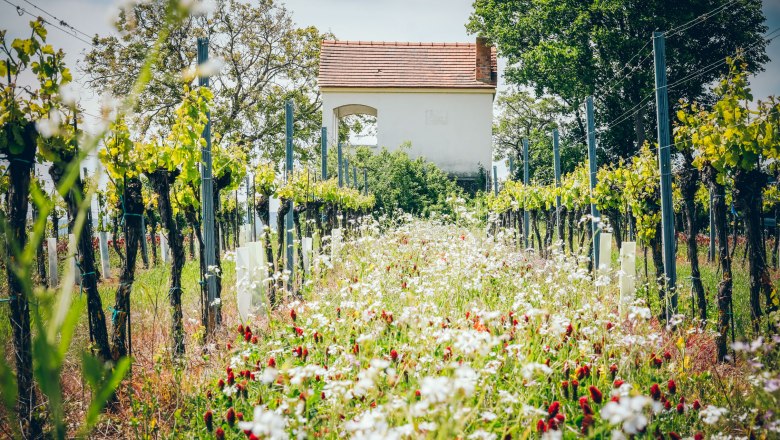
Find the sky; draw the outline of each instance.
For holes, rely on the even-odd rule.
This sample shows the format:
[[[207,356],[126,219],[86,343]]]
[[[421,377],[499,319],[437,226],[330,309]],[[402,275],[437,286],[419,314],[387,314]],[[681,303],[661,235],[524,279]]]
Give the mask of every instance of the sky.
[[[349,40],[447,42],[469,42],[474,40],[474,36],[468,34],[465,26],[472,9],[472,0],[283,0],[299,26],[314,25],[322,31],[331,31],[338,39]],[[37,6],[85,33],[90,35],[95,33],[104,34],[111,33],[110,17],[114,15],[118,4],[118,0],[0,0],[0,28],[8,30],[7,38],[26,37],[29,31],[27,24],[32,17],[28,15],[18,16],[14,6],[9,3],[20,6],[34,15],[41,15],[53,22],[59,22],[33,6]],[[772,61],[765,66],[766,70],[751,79],[754,96],[760,98],[773,94],[780,94],[780,38],[776,38],[768,47],[768,54]],[[56,29],[50,29],[49,41],[57,47],[62,47],[68,55],[68,64],[73,67],[89,45],[73,36]],[[763,7],[770,32],[780,27],[780,0],[764,0]],[[99,97],[84,91],[83,105],[88,113],[99,115]],[[95,122],[89,115],[86,119],[87,127],[93,126]],[[73,75],[78,82],[80,75],[76,67]],[[499,72],[499,86],[504,88],[501,72]],[[499,59],[499,71],[506,65]],[[77,34],[81,38],[89,40],[82,35]]]

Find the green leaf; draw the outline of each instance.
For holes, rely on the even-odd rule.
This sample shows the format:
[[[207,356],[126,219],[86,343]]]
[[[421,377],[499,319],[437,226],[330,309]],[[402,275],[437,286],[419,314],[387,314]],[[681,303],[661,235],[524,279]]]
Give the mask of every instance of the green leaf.
[[[16,400],[17,394],[17,385],[15,376],[8,363],[6,362],[0,362],[0,394],[2,397],[2,402],[9,411],[12,410]]]
[[[129,369],[131,363],[130,358],[126,357],[119,360],[112,370],[111,370],[97,358],[85,353],[82,358],[84,373],[84,377],[93,389],[93,397],[86,415],[86,423],[84,429],[88,431],[96,423],[103,408],[116,389],[119,385]]]

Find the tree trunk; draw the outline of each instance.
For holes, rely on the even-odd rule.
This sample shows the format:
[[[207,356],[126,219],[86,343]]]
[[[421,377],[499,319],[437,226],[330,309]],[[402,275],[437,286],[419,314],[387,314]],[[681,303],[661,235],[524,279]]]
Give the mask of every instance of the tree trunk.
[[[662,234],[660,222],[656,227],[655,233],[653,237],[650,241],[650,250],[655,269],[655,280],[658,290],[659,300],[661,308],[661,312],[659,318],[662,322],[668,320],[670,317],[667,312],[666,301],[666,285],[662,249]]]
[[[263,224],[264,235],[265,235],[264,241],[266,256],[266,263],[270,265],[274,263],[271,234],[270,221],[270,197],[263,195],[259,195],[260,200],[255,204],[255,208]]]
[[[8,168],[9,184],[7,197],[8,205],[8,232],[4,235],[6,242],[6,271],[7,275],[10,312],[10,325],[13,331],[14,355],[16,370],[17,396],[16,409],[22,439],[42,439],[43,435],[41,422],[36,415],[37,400],[33,378],[32,344],[29,299],[31,292],[31,285],[27,282],[30,268],[18,265],[17,252],[21,252],[27,244],[26,224],[31,174],[35,159],[37,133],[33,124],[29,123],[24,127],[23,135],[24,139],[23,150],[17,155],[9,154],[9,164]]]
[[[59,222],[60,218],[57,210],[56,207],[52,207],[51,211],[52,231],[52,235],[58,243],[59,239]]]
[[[118,255],[120,259],[120,265],[125,266],[125,256],[119,245],[119,235],[118,233],[119,229],[120,215],[122,214],[118,214],[113,216],[112,223],[112,245],[115,251]]]
[[[616,240],[618,251],[621,249],[622,243],[624,241],[622,223],[621,212],[618,210],[614,210],[610,209],[608,214]]]
[[[102,305],[102,301],[97,286],[98,275],[95,260],[92,238],[92,224],[88,219],[83,222],[81,231],[75,231],[75,222],[84,196],[82,179],[78,176],[65,197],[70,220],[69,228],[78,238],[77,247],[82,290],[86,293],[90,336],[100,358],[106,362],[112,359],[105,316]],[[56,185],[60,186],[70,164],[72,158],[64,158],[64,160],[53,164],[49,172]]]
[[[301,275],[304,273],[304,265],[303,250],[302,239],[303,235],[302,233],[300,217],[301,213],[306,211],[306,204],[299,204],[294,206],[293,213],[293,217],[296,236],[298,243],[298,256],[299,264],[298,264]]]
[[[124,204],[125,214],[124,231],[126,254],[119,281],[119,285],[115,294],[115,302],[112,317],[113,326],[112,339],[112,357],[114,361],[129,354],[131,349],[130,304],[130,299],[136,266],[136,260],[140,243],[146,238],[142,227],[142,217],[144,208],[141,190],[142,185],[139,178],[134,177],[126,179],[124,193]]]
[[[758,332],[762,313],[760,301],[761,293],[765,296],[766,313],[771,315],[777,308],[772,299],[772,286],[766,261],[762,239],[761,217],[762,213],[762,192],[767,180],[766,175],[757,169],[748,172],[738,171],[734,177],[734,200],[741,212],[743,212],[746,237],[746,245],[749,256],[748,260],[749,264],[750,294],[751,316],[754,330]]]
[[[541,238],[540,230],[538,224],[538,210],[533,210],[531,213],[531,220],[533,232],[537,243],[539,247],[539,255],[544,257],[544,245]]]
[[[195,238],[194,235],[194,231],[195,227],[193,225],[189,233],[189,253],[190,259],[191,261],[195,259],[195,247],[194,242]]]
[[[156,266],[159,264],[156,233],[157,227],[157,220],[151,212],[149,213],[150,225],[149,236],[151,241],[152,257],[153,264]]]
[[[696,239],[697,233],[695,200],[684,198],[684,203],[683,208],[685,211],[688,259],[691,266],[691,279],[693,294],[696,299],[698,307],[699,315],[702,325],[706,322],[707,314],[706,294],[700,276],[700,272],[698,254],[698,245]]]
[[[142,210],[141,215],[141,226],[140,231],[141,235],[139,239],[140,241],[140,247],[143,265],[145,269],[149,269],[149,259],[147,245],[146,227],[144,214],[144,210]]]
[[[44,249],[44,240],[39,240],[39,241],[36,247],[37,282],[42,285],[47,285],[47,278],[46,267],[47,261]],[[40,217],[39,210],[35,202],[32,203],[33,217],[33,223],[37,222],[38,218]],[[45,231],[46,227],[44,218],[44,225],[43,230]]]
[[[778,251],[780,247],[780,223],[778,223],[778,219],[780,216],[780,208],[775,208],[774,213],[775,225],[774,240],[774,244],[772,248],[772,265],[776,270],[778,267]]]
[[[707,316],[707,311],[706,296],[700,275],[697,239],[698,229],[696,223],[696,208],[695,197],[697,186],[701,176],[697,169],[693,167],[692,162],[693,158],[688,154],[684,154],[684,161],[678,176],[678,181],[682,195],[683,203],[684,217],[686,221],[687,247],[688,258],[691,268],[691,277],[693,293],[698,303],[699,315],[702,325],[706,322]]]
[[[287,213],[290,205],[290,201],[286,199],[280,199],[279,211],[277,213],[277,254],[275,260],[276,273],[283,273],[285,269],[282,257],[286,255],[284,242],[286,234],[285,217],[285,213]],[[282,278],[280,277],[273,288],[277,292],[282,292]],[[275,295],[274,294],[274,299],[278,300]]]
[[[289,209],[290,201],[286,199],[280,199],[280,206],[277,215],[277,248],[276,265],[277,271],[282,272],[284,268],[282,260],[282,256],[285,255],[284,242],[286,233],[285,216]]]
[[[172,310],[171,333],[173,342],[172,351],[174,357],[179,358],[184,354],[185,350],[183,324],[181,277],[184,260],[183,237],[174,218],[170,197],[170,184],[175,176],[167,170],[159,169],[149,175],[152,184],[158,195],[158,205],[162,224],[168,233],[168,242],[172,256],[168,296]]]
[[[199,257],[200,282],[201,322],[205,330],[206,335],[210,335],[210,329],[208,312],[209,306],[207,284],[205,281],[206,269],[205,261],[202,257],[205,253],[205,247],[201,230],[201,224],[197,212],[190,205],[185,211],[185,215],[198,242],[198,246],[200,258]],[[193,246],[191,241],[191,247]]]
[[[554,210],[544,210],[545,222],[545,231],[543,253],[544,257],[547,258],[548,249],[551,243],[553,232],[552,218],[554,217]]]
[[[572,209],[568,214],[569,233],[567,237],[569,253],[570,255],[574,255],[574,246],[573,248],[575,232],[576,225],[575,227],[576,219],[576,209]]]
[[[566,249],[565,246],[565,228],[567,211],[565,207],[561,206],[560,212],[558,214],[559,217],[556,225],[557,229],[558,239],[561,245],[560,251],[564,254]]]
[[[717,300],[719,312],[718,316],[716,344],[718,361],[724,361],[728,353],[728,333],[731,328],[732,316],[732,276],[731,257],[728,247],[728,231],[727,210],[725,200],[725,188],[716,181],[717,171],[710,166],[703,168],[702,175],[710,190],[713,197],[712,205],[715,228],[717,236],[719,262],[722,273],[722,277],[719,283]]]

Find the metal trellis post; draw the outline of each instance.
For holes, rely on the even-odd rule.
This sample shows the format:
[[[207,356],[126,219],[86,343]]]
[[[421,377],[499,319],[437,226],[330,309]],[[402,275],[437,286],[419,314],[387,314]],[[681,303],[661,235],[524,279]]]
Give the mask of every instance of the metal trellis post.
[[[508,157],[509,167],[509,180],[512,180],[514,177],[515,165],[514,161],[514,157],[510,154]]]
[[[321,130],[321,176],[323,181],[328,179],[327,170],[327,127],[322,127]]]
[[[676,271],[674,232],[674,214],[672,200],[670,148],[669,114],[665,57],[665,41],[663,32],[653,32],[653,46],[655,73],[658,150],[658,156],[660,172],[661,211],[662,229],[662,238],[664,262],[664,271],[666,280],[667,292],[671,294],[671,304],[666,306],[666,318],[669,319],[677,310]]]
[[[211,138],[211,123],[210,112],[208,112],[206,126],[203,133],[206,143],[201,152],[201,188],[202,224],[205,255],[202,256],[206,270],[206,288],[207,292],[210,330],[220,321],[216,318],[219,312],[219,306],[216,302],[216,277],[211,271],[216,262],[214,204],[212,173]],[[198,64],[201,65],[209,59],[209,41],[207,37],[202,37],[197,39]],[[199,79],[199,87],[209,87],[209,78],[200,74]]]
[[[343,170],[342,168],[343,164],[343,160],[342,143],[339,141],[337,145],[337,151],[338,173],[338,186],[341,187],[343,186]]]
[[[498,195],[498,187],[497,170],[497,166],[495,165],[493,165],[493,183],[494,195]]]
[[[561,184],[561,166],[560,162],[559,139],[559,134],[557,129],[553,129],[552,133],[553,141],[554,163],[554,168],[555,184],[556,188],[560,188]],[[560,194],[556,194],[556,224],[557,228],[560,228],[561,216],[561,198]]]
[[[528,139],[523,139],[523,159],[524,173],[523,177],[524,191],[524,195],[529,183],[529,148]],[[527,208],[525,197],[524,198],[523,229],[524,248],[528,250],[529,244],[530,218],[530,214]]]
[[[713,209],[713,196],[710,192],[709,203],[709,242],[708,257],[708,261],[712,262],[715,261],[716,247],[715,225]]]
[[[294,225],[293,218],[293,202],[291,199],[285,220],[286,238],[286,268],[289,274],[288,290],[292,290],[293,272],[294,271],[293,232]],[[292,178],[293,168],[293,101],[291,99],[286,102],[285,110],[286,122],[286,180],[288,181]]]
[[[587,141],[588,147],[590,194],[592,195],[596,185],[597,165],[596,160],[596,144],[593,97],[589,95],[586,99],[587,129]],[[593,266],[594,270],[598,270],[599,264],[599,260],[600,214],[598,209],[591,196],[591,213],[593,249]]]

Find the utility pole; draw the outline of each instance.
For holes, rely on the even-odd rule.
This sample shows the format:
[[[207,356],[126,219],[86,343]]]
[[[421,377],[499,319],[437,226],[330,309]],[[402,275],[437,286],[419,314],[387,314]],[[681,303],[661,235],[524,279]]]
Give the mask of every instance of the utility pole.
[[[665,41],[663,32],[653,32],[653,47],[655,71],[655,81],[657,121],[658,155],[660,174],[661,211],[662,229],[662,235],[664,270],[666,280],[667,294],[671,294],[671,305],[666,305],[665,311],[667,320],[677,312],[676,272],[674,232],[674,217],[672,197],[670,151],[670,140],[666,70],[665,59]]]
[[[206,126],[203,133],[203,137],[206,141],[206,145],[201,149],[201,197],[204,250],[203,260],[206,270],[205,279],[208,302],[208,317],[209,331],[214,332],[217,323],[221,321],[218,317],[220,313],[219,306],[216,302],[216,274],[209,273],[216,263],[215,235],[214,202],[214,195],[212,175],[211,138],[211,125],[210,112],[208,112]],[[207,37],[202,37],[197,39],[198,65],[205,63],[209,57],[209,41]],[[199,87],[209,87],[209,78],[199,74]]]
[[[529,185],[529,148],[528,139],[523,139],[523,157],[524,173],[523,178],[524,190],[523,194],[525,194]],[[527,206],[527,198],[525,195],[524,198],[523,229],[524,247],[527,250],[529,246],[530,214]]]
[[[598,224],[600,220],[600,213],[592,197],[596,184],[597,167],[596,158],[596,149],[595,126],[594,116],[593,97],[589,95],[586,99],[587,131],[588,156],[589,160],[589,179],[590,183],[592,227],[593,253],[593,267],[594,271],[598,270],[599,264],[599,251],[600,225]]]
[[[285,152],[286,166],[285,170],[286,174],[286,179],[289,183],[293,176],[293,103],[292,99],[288,99],[284,107],[286,148]],[[293,263],[293,201],[290,199],[290,206],[287,210],[284,226],[287,239],[287,270],[290,274],[290,280],[287,284],[287,290],[292,291],[293,277],[293,271],[296,267]]]

